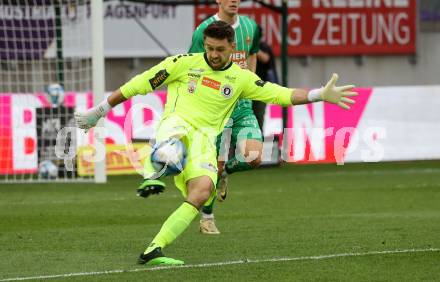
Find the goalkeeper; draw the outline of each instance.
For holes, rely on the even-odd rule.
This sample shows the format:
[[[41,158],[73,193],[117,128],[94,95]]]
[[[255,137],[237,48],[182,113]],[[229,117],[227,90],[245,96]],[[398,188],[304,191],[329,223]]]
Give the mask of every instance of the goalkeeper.
[[[113,107],[135,95],[144,95],[163,85],[168,85],[167,103],[157,133],[157,143],[172,137],[179,137],[187,149],[187,164],[182,172],[174,178],[176,186],[183,194],[185,201],[166,219],[157,235],[140,255],[138,260],[139,264],[156,265],[183,265],[183,261],[167,257],[161,251],[186,230],[204,204],[215,197],[215,186],[217,182],[217,165],[215,145],[215,137],[223,130],[224,124],[231,114],[239,98],[253,99],[285,106],[309,103],[323,100],[347,109],[354,101],[346,97],[358,95],[351,91],[352,85],[338,87],[334,86],[338,77],[335,73],[325,87],[308,91],[300,89],[288,89],[275,84],[262,82],[257,75],[232,63],[230,57],[234,49],[234,29],[224,22],[216,20],[205,29],[204,34],[205,53],[181,55],[169,57],[157,65],[133,78],[95,107],[81,113],[75,113],[76,124],[80,128],[87,130],[95,126],[98,120],[106,115]],[[147,193],[165,185],[156,176],[150,161],[148,158],[144,163],[145,169],[143,187]]]
[[[228,181],[228,174],[252,169],[260,166],[263,146],[262,141],[262,134],[252,108],[252,101],[248,99],[240,99],[237,103],[225,127],[225,133],[218,136],[217,143],[217,151],[219,152],[218,163],[218,170],[217,197],[218,201],[224,201],[227,195]],[[235,48],[230,59],[242,68],[255,72],[257,61],[256,55],[259,50],[259,46],[261,33],[255,21],[246,16],[238,14],[240,1],[230,0],[217,0],[218,8],[218,13],[208,18],[199,25],[195,31],[192,38],[192,43],[189,52],[192,53],[205,51],[204,47],[203,32],[206,27],[214,21],[219,20],[225,21],[233,27],[235,32]],[[211,235],[219,234],[220,232],[216,226],[214,219],[213,207],[215,200],[205,204],[202,210],[199,229],[201,233]],[[225,163],[229,152],[227,143],[240,150],[240,156],[234,156]],[[230,142],[227,141],[229,133],[231,133]]]

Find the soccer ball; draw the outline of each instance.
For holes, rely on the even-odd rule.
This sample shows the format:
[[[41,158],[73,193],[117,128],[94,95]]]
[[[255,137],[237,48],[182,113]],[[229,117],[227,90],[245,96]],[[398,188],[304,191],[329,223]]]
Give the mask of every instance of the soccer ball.
[[[46,91],[49,101],[53,106],[56,106],[61,105],[64,100],[64,98],[65,94],[64,89],[60,84],[55,83],[48,86],[47,85]]]
[[[58,174],[58,168],[53,162],[48,160],[44,160],[39,164],[38,171],[39,177],[45,179],[53,179],[57,178]]]
[[[187,154],[185,146],[179,139],[175,138],[171,138],[167,140],[159,143],[154,146],[152,150],[151,159],[152,164],[156,171],[161,176],[176,175],[182,172],[186,164]]]

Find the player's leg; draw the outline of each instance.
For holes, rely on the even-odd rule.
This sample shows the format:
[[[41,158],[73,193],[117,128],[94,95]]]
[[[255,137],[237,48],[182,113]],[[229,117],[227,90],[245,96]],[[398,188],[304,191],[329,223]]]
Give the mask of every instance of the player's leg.
[[[230,159],[226,164],[224,170],[227,175],[237,172],[249,170],[259,167],[261,163],[261,160],[263,145],[259,137],[256,137],[258,133],[252,129],[246,128],[242,128],[243,132],[248,132],[247,136],[240,138],[236,145],[237,145],[239,153]],[[251,133],[252,130],[255,133]],[[259,138],[257,139],[251,139],[253,138]],[[252,135],[253,137],[249,136]]]
[[[173,242],[176,238],[184,232],[199,212],[199,210],[207,200],[211,197],[214,187],[212,180],[209,176],[200,176],[187,181],[187,194],[186,201],[175,210],[167,219],[162,226],[159,232],[144,252],[140,256],[138,260],[139,264],[156,265],[162,264],[171,265],[177,265],[182,264],[185,262],[167,257],[162,253],[162,249]]]
[[[219,197],[219,193],[226,194],[227,184],[227,178],[223,178],[224,172],[224,168],[227,160],[228,160],[231,143],[232,131],[232,122],[230,125],[223,130],[222,134],[218,136],[217,141],[217,149],[218,161],[217,165],[218,167],[217,198],[219,201],[223,201],[223,199]],[[207,207],[202,210],[209,214],[212,213],[212,208]]]
[[[218,171],[217,177],[218,175],[217,187],[220,185],[224,185],[221,187],[226,187],[223,182],[225,180],[221,177],[222,175],[224,166],[228,157],[231,140],[233,120],[230,119],[224,129],[222,133],[217,138],[216,143]],[[199,229],[202,234],[215,235],[220,234],[220,232],[216,226],[214,218],[213,209],[215,201],[208,201],[203,207],[201,214],[200,226]]]
[[[221,173],[218,177],[217,188],[217,197],[219,201],[223,201],[226,199],[228,188],[228,175],[235,172],[250,170],[259,166],[261,162],[262,151],[263,147],[261,130],[259,128],[258,122],[251,108],[240,108],[239,111],[234,111],[232,118],[232,125],[230,122],[225,129],[229,129],[230,139],[232,141],[226,147],[229,152],[230,144],[235,145],[238,149],[238,153],[233,157],[227,161]],[[214,201],[206,203],[202,210],[202,218],[200,222],[200,232],[204,234],[211,235],[221,234],[216,225],[213,211]]]
[[[236,154],[230,159],[226,163],[221,172],[217,185],[217,199],[221,202],[226,199],[228,190],[228,175],[236,172],[249,170],[260,166],[263,147],[261,131],[257,128],[251,127],[233,127],[233,133],[232,144],[235,144]]]
[[[165,222],[159,232],[145,251],[139,258],[139,263],[151,265],[164,264],[181,264],[184,262],[164,257],[162,249],[174,241],[190,224],[199,212],[199,209],[203,206],[205,202],[210,201],[215,198],[215,184],[217,180],[216,155],[215,149],[208,139],[201,141],[198,135],[195,139],[191,134],[187,136],[185,144],[188,149],[187,164],[183,172],[175,177],[175,184],[185,197],[185,202],[175,211],[170,216]]]
[[[236,141],[235,145],[238,149],[233,157],[226,162],[224,170],[228,175],[237,172],[249,170],[258,167],[261,163],[263,145],[262,140],[263,140],[261,131],[259,127],[258,122],[251,108],[242,110],[239,116],[235,119],[232,134],[232,141]]]
[[[235,149],[235,145],[237,142],[236,137],[236,133],[234,136],[234,127],[236,131],[236,124],[237,123],[233,122],[228,129],[223,132],[223,136],[224,135],[228,137],[221,140],[223,141],[221,145],[224,150],[224,162],[219,165],[219,169],[217,187],[217,200],[222,202],[226,199],[228,187],[228,179],[227,174],[225,170],[225,166],[229,158],[230,153],[231,149]]]
[[[218,174],[218,179],[217,186],[218,188],[217,193],[217,200],[221,202],[223,202],[226,198],[227,194],[228,182],[227,174],[224,169],[225,167],[226,162],[224,161],[219,161],[218,164],[219,169]]]
[[[141,184],[137,189],[137,195],[145,198],[152,194],[158,194],[164,191],[166,185],[160,180],[162,177],[154,168],[151,163],[151,152],[147,154],[143,162],[144,168],[144,178],[141,183]],[[167,140],[172,137],[175,137],[183,140],[186,138],[188,125],[185,121],[177,117],[172,117],[162,120],[157,130],[156,139],[156,145],[163,141]]]
[[[228,175],[235,172],[250,170],[259,166],[261,162],[262,150],[263,148],[261,131],[258,126],[258,123],[251,109],[244,108],[236,115],[232,129],[231,144],[235,147],[236,151],[235,155],[227,161],[219,178],[217,188],[217,197],[219,201],[223,201],[226,199],[228,187]]]

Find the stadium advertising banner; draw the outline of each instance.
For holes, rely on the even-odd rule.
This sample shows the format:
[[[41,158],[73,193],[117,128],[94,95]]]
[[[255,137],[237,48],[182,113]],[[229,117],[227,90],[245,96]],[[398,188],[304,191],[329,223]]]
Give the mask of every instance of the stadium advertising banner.
[[[134,143],[129,146],[123,145],[106,144],[106,169],[107,175],[121,175],[141,173],[143,171],[143,167],[142,163],[145,157],[152,150],[148,143]],[[92,160],[95,154],[95,149],[91,146],[82,146],[78,148],[77,155],[77,167],[79,176],[90,176],[94,175],[94,163],[88,160]]]
[[[23,173],[33,173],[37,171],[38,161],[47,160],[56,160],[54,146],[56,143],[57,132],[64,127],[74,125],[73,114],[75,103],[71,102],[76,93],[71,92],[67,92],[64,106],[57,108],[53,108],[44,93],[27,94],[21,93],[17,94],[5,93],[0,93],[0,174]]]
[[[361,0],[290,0],[288,15],[288,55],[347,55],[370,54],[401,54],[416,53],[416,0],[365,1]],[[173,6],[115,1],[104,2],[104,52],[106,57],[124,58],[141,57],[163,57],[168,54],[186,53],[190,45],[192,34],[196,26],[207,17],[216,13],[218,5],[192,5]],[[55,12],[53,6],[31,5],[5,5],[0,2],[0,27],[8,31],[6,40],[0,41],[0,58],[26,59],[43,57],[50,58],[56,56]],[[61,12],[63,26],[62,30],[63,56],[68,57],[91,57],[90,5],[66,5]],[[280,55],[281,35],[281,20],[280,15],[251,1],[241,3],[240,13],[248,15],[256,20],[265,30],[264,38],[273,49],[276,55]],[[27,26],[40,27],[38,34],[32,34],[34,47],[24,44],[22,39],[30,36]],[[272,0],[271,3],[280,6],[281,0]]]
[[[291,0],[287,2],[289,7],[288,16],[288,55],[344,55],[375,54],[403,54],[416,53],[416,27],[417,13],[416,0],[365,1],[359,0],[348,1],[342,0]],[[248,15],[261,25],[264,31],[264,40],[272,47],[276,55],[280,55],[281,37],[281,19],[280,15],[254,2],[243,2],[240,8],[240,13]],[[216,5],[198,5],[195,9],[195,24],[197,25],[208,16],[216,13],[217,9]],[[280,7],[281,1],[268,1]]]
[[[163,57],[169,54],[186,53],[190,45],[194,25],[193,20],[194,7],[190,6],[175,6],[115,1],[104,1],[104,56],[109,57]],[[0,59],[25,59],[52,58],[56,56],[56,39],[55,10],[53,5],[43,5],[37,1],[31,5],[25,1],[21,5],[18,0],[15,4],[0,2],[0,30],[8,30],[4,40],[0,40]],[[61,9],[63,57],[91,57],[91,13],[90,4],[77,6],[73,3],[65,6]],[[22,39],[33,37],[32,46],[31,46]],[[30,33],[29,26],[39,28],[38,32]]]
[[[381,87],[356,89],[361,94],[356,98],[356,103],[350,111],[345,111],[332,104],[318,103],[297,106],[288,108],[287,129],[282,130],[282,120],[281,107],[268,104],[265,119],[264,133],[266,140],[271,140],[275,134],[285,141],[281,156],[285,161],[302,163],[319,162],[343,164],[345,162],[367,162],[407,160],[440,159],[440,147],[438,143],[440,139],[440,113],[437,108],[440,103],[440,86],[406,87]],[[0,174],[36,172],[38,159],[36,113],[37,108],[50,106],[42,93],[32,94],[20,94],[0,93],[0,104],[2,115],[0,119]],[[104,120],[107,133],[106,144],[121,145],[131,144],[131,139],[144,140],[154,138],[156,125],[162,115],[166,98],[166,92],[158,92],[144,96],[136,96],[113,109]],[[79,93],[67,92],[64,104],[67,108],[75,106],[80,112],[92,106],[92,93]],[[108,148],[108,155],[112,155],[110,166],[111,173],[127,172],[127,157],[120,164],[114,152],[121,152],[120,147]],[[93,144],[92,133],[84,134],[82,130],[77,129],[77,147]],[[85,169],[85,175],[91,167],[83,162],[77,165]],[[81,156],[80,161],[86,159]]]
[[[105,57],[163,57],[172,54],[186,53],[191,43],[191,37],[193,30],[193,18],[194,8],[191,6],[174,6],[143,3],[133,3],[117,1],[104,2],[105,35],[104,33],[105,45]]]
[[[46,95],[42,93],[29,94],[21,93],[14,94],[10,93],[0,93],[0,148],[0,174],[33,173],[37,172],[40,154],[38,146],[40,136],[37,136],[43,125],[36,124],[39,119],[38,112],[51,107]],[[130,143],[132,139],[152,139],[155,135],[155,127],[162,114],[166,98],[166,92],[159,91],[153,94],[144,96],[136,96],[113,109],[107,116],[105,120],[105,127],[107,131],[106,144],[124,145]],[[93,129],[86,135],[82,130],[75,128],[73,133],[76,134],[76,145],[82,154],[77,163],[84,175],[88,175],[91,165],[86,163],[88,151],[83,147],[93,143]],[[84,93],[66,92],[63,106],[67,108],[75,108],[80,112],[92,107],[93,99],[92,92]],[[121,152],[120,147],[107,147],[110,158],[108,164],[110,173],[115,174],[127,172],[126,157],[123,163],[111,162],[111,160],[119,160],[114,158],[114,151]],[[46,148],[50,154],[54,154],[55,147]]]
[[[288,109],[287,129],[282,130],[282,118],[281,107],[273,105],[267,107],[265,119],[264,136],[283,135],[286,141],[283,159],[292,162],[306,163],[313,162],[321,162],[342,164],[346,162],[367,162],[436,159],[440,159],[440,146],[438,146],[440,138],[440,112],[438,108],[440,104],[440,86],[405,86],[403,87],[389,87],[359,88],[355,90],[360,94],[355,98],[356,104],[348,111],[342,110],[334,105],[326,103],[316,103],[292,107]]]

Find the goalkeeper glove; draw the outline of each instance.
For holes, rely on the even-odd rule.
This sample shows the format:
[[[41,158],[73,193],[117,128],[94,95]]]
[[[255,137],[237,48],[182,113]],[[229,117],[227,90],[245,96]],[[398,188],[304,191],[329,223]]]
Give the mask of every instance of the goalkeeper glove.
[[[110,110],[112,108],[111,106],[107,101],[107,99],[106,99],[98,105],[97,106],[85,111],[86,112],[75,112],[74,114],[75,122],[77,127],[83,129],[84,129],[86,133],[88,130],[96,125],[100,118],[104,117]]]
[[[344,109],[348,110],[351,107],[347,104],[353,104],[356,102],[348,97],[358,96],[358,92],[351,91],[354,87],[354,85],[349,85],[339,86],[339,87],[335,85],[338,79],[338,74],[334,73],[331,78],[323,88],[311,90],[308,95],[308,99],[312,102],[321,101],[325,101],[330,103],[335,104]]]

